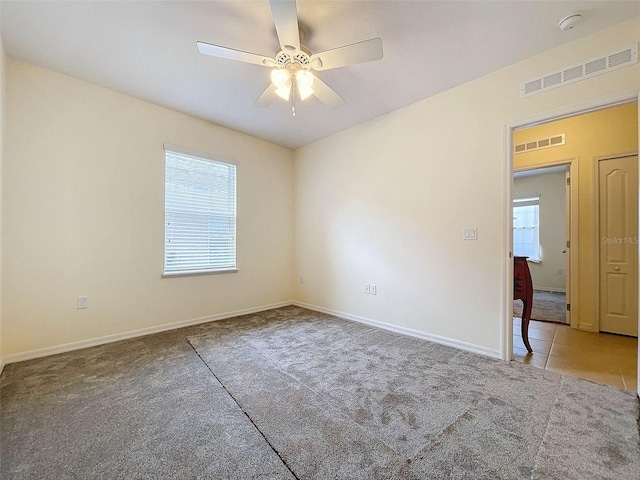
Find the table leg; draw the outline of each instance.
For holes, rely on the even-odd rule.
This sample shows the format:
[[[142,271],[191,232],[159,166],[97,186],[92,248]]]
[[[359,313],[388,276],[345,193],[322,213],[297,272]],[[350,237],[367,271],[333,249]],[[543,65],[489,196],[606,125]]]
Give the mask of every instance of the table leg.
[[[528,301],[523,298],[523,311],[521,323],[521,332],[523,341],[527,349],[531,354],[533,351],[530,345],[528,337],[528,329],[530,318],[532,306],[532,301]]]

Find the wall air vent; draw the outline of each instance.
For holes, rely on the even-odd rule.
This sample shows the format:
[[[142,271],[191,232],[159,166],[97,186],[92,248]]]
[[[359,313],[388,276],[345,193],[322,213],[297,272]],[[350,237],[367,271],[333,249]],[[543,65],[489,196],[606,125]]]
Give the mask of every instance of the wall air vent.
[[[565,134],[561,134],[546,138],[515,145],[513,152],[515,154],[523,153],[541,149],[564,145],[565,143]]]
[[[638,63],[638,43],[609,53],[604,55],[587,60],[579,64],[571,65],[555,71],[537,77],[527,81],[522,82],[520,90],[522,98],[538,94],[548,90],[586,79],[598,75]]]

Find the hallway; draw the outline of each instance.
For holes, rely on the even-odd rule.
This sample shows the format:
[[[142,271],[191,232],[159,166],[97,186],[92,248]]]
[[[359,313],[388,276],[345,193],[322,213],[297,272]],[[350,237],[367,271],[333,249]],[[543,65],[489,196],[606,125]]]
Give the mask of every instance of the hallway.
[[[520,335],[521,318],[514,318],[513,336],[514,360],[555,372],[581,378],[631,391],[637,391],[637,363],[638,339],[614,334],[587,332],[574,329],[566,325],[531,320],[529,326],[529,340],[534,353],[528,354]]]

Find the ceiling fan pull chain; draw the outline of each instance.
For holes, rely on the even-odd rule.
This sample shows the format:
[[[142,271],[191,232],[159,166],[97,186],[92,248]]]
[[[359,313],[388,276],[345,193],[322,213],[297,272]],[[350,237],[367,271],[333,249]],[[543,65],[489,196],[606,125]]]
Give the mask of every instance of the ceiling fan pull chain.
[[[296,117],[295,103],[295,99],[297,94],[296,89],[296,83],[295,79],[292,79],[291,92],[291,105],[292,117]]]

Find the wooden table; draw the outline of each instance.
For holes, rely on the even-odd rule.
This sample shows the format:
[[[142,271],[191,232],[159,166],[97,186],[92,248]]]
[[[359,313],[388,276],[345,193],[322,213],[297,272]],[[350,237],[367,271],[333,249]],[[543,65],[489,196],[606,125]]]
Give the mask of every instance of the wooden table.
[[[522,300],[523,304],[523,309],[521,325],[521,333],[524,344],[529,352],[534,353],[529,343],[528,334],[528,329],[531,313],[533,301],[533,288],[531,276],[527,261],[527,257],[514,256],[514,300]]]

